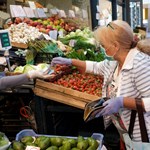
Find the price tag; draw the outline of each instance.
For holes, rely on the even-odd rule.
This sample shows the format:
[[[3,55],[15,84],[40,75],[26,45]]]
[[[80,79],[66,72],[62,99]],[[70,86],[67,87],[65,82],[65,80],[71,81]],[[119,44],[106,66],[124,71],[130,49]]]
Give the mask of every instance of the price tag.
[[[34,15],[35,13],[35,18],[39,18],[38,14],[37,9],[33,9]]]
[[[26,14],[23,9],[21,5],[10,5],[10,10],[12,11],[9,11],[13,14],[10,14],[14,17],[26,17]]]
[[[44,12],[48,13],[46,12],[48,12],[48,8],[43,8]]]
[[[76,42],[76,40],[70,40],[69,45],[69,46],[74,47]]]
[[[73,10],[69,10],[69,17],[71,18],[75,18],[75,12]]]
[[[59,10],[59,16],[63,18],[66,18],[66,15],[64,10]]]
[[[56,9],[50,9],[50,13],[54,15],[56,15],[58,13]]]
[[[36,9],[38,14],[39,18],[46,18],[47,17],[43,9],[44,8],[38,8]]]
[[[34,18],[35,16],[33,9],[32,9],[29,7],[23,7],[23,8],[25,12],[27,17],[30,18]]]
[[[50,31],[49,34],[52,39],[57,40],[57,36],[58,32],[57,30],[52,30],[54,31]]]
[[[52,39],[49,35],[45,34],[42,34],[46,40],[52,40]]]
[[[28,1],[29,5],[31,9],[36,9],[36,6],[34,2],[32,1]]]
[[[40,150],[40,148],[39,147],[31,146],[27,146],[25,150]]]
[[[63,37],[64,35],[64,34],[63,30],[61,30],[58,32],[59,36],[59,37]]]

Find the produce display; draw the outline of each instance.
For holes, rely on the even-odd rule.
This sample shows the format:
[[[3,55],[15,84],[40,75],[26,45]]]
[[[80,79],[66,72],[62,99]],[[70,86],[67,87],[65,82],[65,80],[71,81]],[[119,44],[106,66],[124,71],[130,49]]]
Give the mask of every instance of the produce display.
[[[100,48],[96,46],[96,42],[94,38],[93,33],[89,28],[84,28],[83,30],[77,29],[75,32],[71,32],[62,38],[59,38],[59,39],[62,43],[71,47],[72,48],[70,52],[66,54],[66,57],[71,58],[82,60],[86,60],[97,61],[97,62],[101,61],[105,59],[105,54],[101,52]]]
[[[65,32],[69,32],[74,31],[79,28],[78,24],[76,24],[76,22],[67,21],[66,19],[66,21],[62,18],[61,18],[57,15],[53,15],[53,16],[46,18],[42,19],[44,18],[32,18],[34,19],[26,18],[22,18],[24,19],[17,17],[10,23],[9,24],[9,25],[14,24],[26,23],[29,26],[35,27],[39,29],[39,31],[47,34],[52,30],[56,30],[60,31],[61,30]]]
[[[26,55],[26,63],[29,64],[33,64],[35,57],[37,60],[40,57],[42,57],[42,59],[38,61],[44,62],[43,61],[48,59],[48,62],[50,62],[53,57],[59,56],[63,56],[71,50],[71,48],[69,46],[65,45],[59,41],[51,40],[39,39],[35,39],[37,40],[32,40],[27,43],[28,47],[28,49]]]
[[[40,30],[34,27],[30,26],[29,26],[25,23],[21,23],[16,25],[14,24],[13,24],[6,30],[8,30],[10,34],[11,42],[24,43],[26,43],[31,40],[34,40],[39,37],[42,33],[38,31]]]
[[[50,79],[46,81],[48,81],[52,82],[58,85],[65,86],[63,87],[71,88],[78,91],[83,92],[85,92],[89,94],[96,95],[100,97],[101,95],[103,81],[103,77],[101,76],[90,74],[82,74],[74,67],[63,65],[56,65],[54,69],[54,72],[50,75],[52,75]]]
[[[37,65],[31,65],[27,64],[24,66],[19,66],[15,68],[14,73],[26,73],[32,70],[41,70],[45,71],[49,68],[49,64],[43,63],[41,63]]]
[[[99,142],[92,137],[84,138],[84,137],[79,135],[77,138],[62,137],[58,136],[54,137],[49,137],[44,135],[42,136],[37,137],[29,136],[25,136],[20,139],[20,141],[13,141],[11,147],[7,150],[24,150],[29,146],[35,147],[39,147],[40,149],[41,150],[96,150],[98,148],[99,144]]]

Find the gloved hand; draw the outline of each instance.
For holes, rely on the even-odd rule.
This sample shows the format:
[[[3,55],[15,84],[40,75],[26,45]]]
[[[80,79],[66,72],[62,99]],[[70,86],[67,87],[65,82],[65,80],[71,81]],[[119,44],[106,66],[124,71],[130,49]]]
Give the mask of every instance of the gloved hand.
[[[27,77],[30,79],[40,78],[43,79],[47,79],[51,77],[52,76],[47,73],[50,71],[47,70],[43,72],[42,70],[31,70],[33,71],[29,71],[27,74]]]
[[[108,100],[103,103],[103,106],[106,106],[102,109],[103,110],[96,115],[100,116],[111,115],[111,114],[118,113],[120,108],[123,108],[123,97],[115,97],[117,98],[113,98]]]
[[[53,58],[51,62],[51,66],[55,66],[57,64],[62,64],[71,65],[72,63],[72,59],[60,57],[56,57],[54,58]]]

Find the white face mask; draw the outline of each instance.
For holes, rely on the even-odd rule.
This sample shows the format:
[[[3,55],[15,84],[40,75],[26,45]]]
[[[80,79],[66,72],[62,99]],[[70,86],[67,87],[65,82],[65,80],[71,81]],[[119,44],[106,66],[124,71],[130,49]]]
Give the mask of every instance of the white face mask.
[[[104,50],[106,57],[108,57],[114,59],[114,56],[117,54],[120,49],[119,49],[112,55],[111,56],[107,54],[105,50]]]

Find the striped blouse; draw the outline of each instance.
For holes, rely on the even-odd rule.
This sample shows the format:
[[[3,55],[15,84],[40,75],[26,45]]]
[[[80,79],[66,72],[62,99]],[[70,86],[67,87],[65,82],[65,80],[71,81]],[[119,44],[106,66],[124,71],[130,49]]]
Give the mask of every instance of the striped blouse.
[[[122,69],[119,74],[118,89],[117,93],[115,94],[118,96],[128,97],[137,98],[142,98],[145,107],[146,113],[144,113],[145,120],[148,134],[150,140],[150,57],[134,48],[135,49],[131,49],[127,56],[122,68]],[[88,73],[92,73],[102,75],[104,76],[104,80],[102,92],[102,96],[106,98],[106,92],[107,94],[106,88],[111,79],[114,74],[114,71],[117,65],[117,63],[118,62],[114,61],[105,60],[101,62],[96,62],[86,61],[86,72]],[[121,117],[123,121],[126,128],[127,129],[128,129],[130,121],[131,110],[125,108],[121,110]],[[133,135],[133,140],[136,141],[141,141],[141,137],[138,120],[138,118],[136,115],[136,121],[134,126]]]

